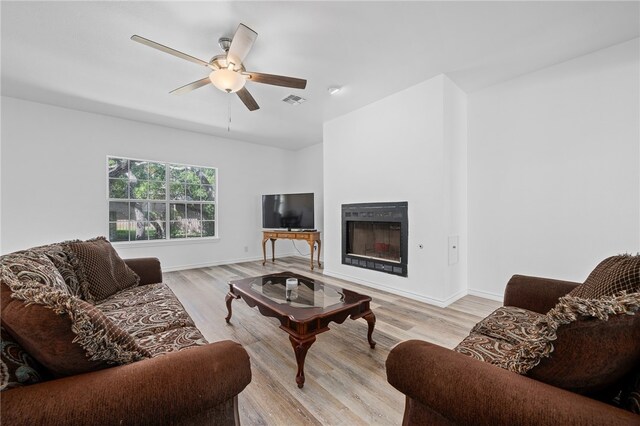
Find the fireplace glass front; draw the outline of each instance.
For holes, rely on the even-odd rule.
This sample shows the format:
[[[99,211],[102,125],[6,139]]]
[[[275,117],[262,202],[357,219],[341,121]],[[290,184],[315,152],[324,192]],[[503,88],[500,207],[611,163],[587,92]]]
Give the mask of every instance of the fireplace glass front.
[[[347,254],[366,258],[383,260],[400,263],[401,261],[401,252],[400,248],[401,238],[401,224],[396,222],[361,222],[347,221]]]

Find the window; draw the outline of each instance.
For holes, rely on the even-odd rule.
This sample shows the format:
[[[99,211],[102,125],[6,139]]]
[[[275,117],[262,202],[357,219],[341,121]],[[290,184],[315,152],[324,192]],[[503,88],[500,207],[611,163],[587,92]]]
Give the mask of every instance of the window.
[[[112,242],[172,239],[190,239],[216,236],[216,168],[204,167],[156,162],[116,157],[107,157],[108,168],[109,238]]]

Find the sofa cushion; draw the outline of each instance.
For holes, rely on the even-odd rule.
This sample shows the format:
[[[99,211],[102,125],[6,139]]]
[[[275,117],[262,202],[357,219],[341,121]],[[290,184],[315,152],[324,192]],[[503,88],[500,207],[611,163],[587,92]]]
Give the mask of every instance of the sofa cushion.
[[[177,328],[195,325],[190,317],[180,302],[165,284],[161,286],[150,287],[146,293],[152,299],[160,294],[164,295],[163,297],[143,303],[141,294],[145,293],[138,293],[140,303],[133,305],[124,304],[124,306],[114,309],[115,304],[109,299],[97,305],[109,319],[135,338],[139,338]],[[123,300],[121,296],[115,295],[114,300]]]
[[[167,353],[179,351],[187,348],[204,345],[208,343],[199,330],[193,326],[187,326],[164,331],[137,339],[136,342],[143,348],[148,351],[154,356],[162,355]]]
[[[7,266],[4,257],[0,268],[2,324],[7,330],[27,352],[55,376],[64,376],[82,373],[99,369],[115,364],[123,364],[147,358],[149,353],[140,348],[131,337],[113,324],[94,306],[68,293],[65,286],[65,291],[45,285],[40,282],[27,278],[34,274],[20,274],[20,278]]]
[[[578,286],[568,293],[569,296],[577,297],[587,299],[596,299],[605,296],[613,296],[618,294],[623,291],[629,293],[640,292],[640,255],[633,256],[628,254],[624,255],[612,256],[602,261],[591,273],[582,285]]]
[[[126,264],[120,257],[110,243],[103,237],[99,237],[94,239],[85,241],[74,241],[68,242],[69,246],[73,251],[81,262],[89,287],[89,292],[95,301],[98,302],[103,300],[119,291],[132,287],[137,286],[139,282],[139,276],[130,268]]]
[[[48,377],[46,370],[33,359],[15,340],[4,328],[0,326],[0,391],[41,382]]]
[[[104,312],[109,312],[120,309],[134,306],[169,298],[175,298],[174,294],[166,284],[161,283],[151,284],[130,288],[117,293],[100,302],[98,305],[100,310]]]
[[[510,306],[504,306],[497,309],[492,313],[473,327],[470,333],[480,334],[514,344],[518,344],[531,338],[537,333],[538,329],[536,321],[545,316],[543,315],[526,309]]]

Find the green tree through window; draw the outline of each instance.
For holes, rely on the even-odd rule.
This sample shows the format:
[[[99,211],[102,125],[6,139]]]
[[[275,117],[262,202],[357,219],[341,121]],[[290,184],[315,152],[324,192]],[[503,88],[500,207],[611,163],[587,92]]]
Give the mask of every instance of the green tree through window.
[[[199,238],[216,236],[216,181],[217,169],[206,167],[155,162],[117,157],[108,157],[108,163],[109,239],[114,242],[128,241]]]

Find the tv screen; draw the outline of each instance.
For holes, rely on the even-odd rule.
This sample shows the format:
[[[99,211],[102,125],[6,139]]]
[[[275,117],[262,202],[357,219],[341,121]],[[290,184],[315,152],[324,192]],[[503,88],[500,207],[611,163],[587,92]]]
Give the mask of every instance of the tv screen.
[[[275,194],[262,196],[262,210],[263,228],[314,229],[314,193],[298,193],[296,194]]]

